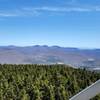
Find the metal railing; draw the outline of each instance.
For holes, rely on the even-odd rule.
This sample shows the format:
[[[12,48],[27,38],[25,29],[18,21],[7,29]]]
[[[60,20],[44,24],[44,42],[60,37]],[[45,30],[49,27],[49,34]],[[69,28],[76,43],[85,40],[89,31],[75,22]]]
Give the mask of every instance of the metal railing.
[[[77,94],[68,100],[89,100],[94,97],[98,94],[100,93],[100,80],[97,81],[90,86],[85,89]]]

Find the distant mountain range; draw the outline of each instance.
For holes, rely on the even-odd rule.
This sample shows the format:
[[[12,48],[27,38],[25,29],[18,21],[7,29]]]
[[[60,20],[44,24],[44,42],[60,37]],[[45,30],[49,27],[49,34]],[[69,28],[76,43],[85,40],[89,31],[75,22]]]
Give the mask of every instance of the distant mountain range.
[[[77,67],[78,66],[83,66],[96,68],[100,66],[100,49],[85,49],[73,48],[63,47],[55,46],[51,46],[43,45],[45,46],[36,45],[34,46],[19,47],[15,46],[0,46],[0,63],[2,64],[6,63],[7,64],[57,64],[55,63],[60,64],[67,64],[72,65]]]

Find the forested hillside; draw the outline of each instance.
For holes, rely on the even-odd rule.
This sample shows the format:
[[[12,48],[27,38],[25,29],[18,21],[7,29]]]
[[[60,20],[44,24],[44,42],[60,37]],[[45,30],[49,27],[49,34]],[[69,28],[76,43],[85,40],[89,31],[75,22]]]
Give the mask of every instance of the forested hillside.
[[[90,85],[97,80],[100,79],[100,73],[98,73],[87,71],[84,69],[75,69],[65,65],[8,65],[4,64],[6,65],[0,65],[0,100],[67,100],[74,95],[83,89]],[[100,100],[100,96],[97,96],[97,97],[92,100]]]

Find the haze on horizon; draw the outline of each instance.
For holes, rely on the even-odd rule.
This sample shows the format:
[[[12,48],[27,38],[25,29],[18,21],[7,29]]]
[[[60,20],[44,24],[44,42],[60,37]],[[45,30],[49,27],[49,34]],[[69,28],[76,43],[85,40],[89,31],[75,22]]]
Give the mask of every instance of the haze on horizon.
[[[32,1],[26,0],[0,0],[0,46],[11,45],[23,46],[34,45],[50,45],[48,46],[57,45],[63,47],[70,47],[89,48],[100,48],[100,1],[98,0],[30,0]]]

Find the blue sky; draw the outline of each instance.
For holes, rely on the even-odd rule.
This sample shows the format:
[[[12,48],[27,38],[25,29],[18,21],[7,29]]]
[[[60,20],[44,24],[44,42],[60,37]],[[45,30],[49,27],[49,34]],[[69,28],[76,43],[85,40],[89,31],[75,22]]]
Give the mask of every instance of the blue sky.
[[[100,48],[100,0],[0,0],[0,45],[17,45],[21,46],[30,45],[57,45],[67,47],[71,47],[90,48]]]

